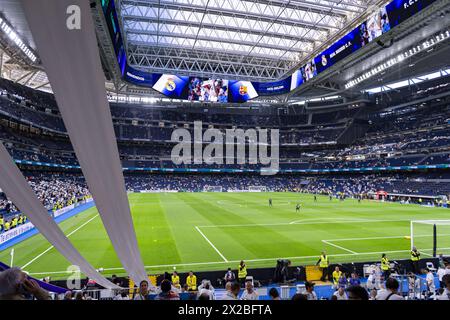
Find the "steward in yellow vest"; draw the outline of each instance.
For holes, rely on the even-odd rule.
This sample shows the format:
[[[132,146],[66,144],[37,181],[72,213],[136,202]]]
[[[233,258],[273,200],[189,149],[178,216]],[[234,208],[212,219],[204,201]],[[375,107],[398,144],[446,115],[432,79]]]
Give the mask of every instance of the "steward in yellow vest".
[[[326,252],[322,252],[321,256],[320,256],[318,261],[317,261],[316,265],[319,265],[319,267],[322,271],[322,276],[320,280],[322,281],[326,281],[326,279],[329,279],[328,272],[329,260],[327,254],[326,256]]]
[[[420,253],[417,249],[416,247],[413,247],[411,251],[411,258],[413,270],[414,273],[416,274],[420,273],[419,264],[420,257]]]
[[[197,291],[197,279],[195,275],[194,275],[192,271],[191,272],[190,270],[189,275],[186,280],[186,283],[188,287],[189,292],[190,291]]]
[[[386,256],[386,254],[382,254],[381,263],[381,269],[383,273],[385,280],[389,277],[390,273],[390,263]]]
[[[242,287],[245,283],[245,280],[247,276],[247,267],[244,261],[242,259],[238,267],[238,278],[239,282],[241,285]]]

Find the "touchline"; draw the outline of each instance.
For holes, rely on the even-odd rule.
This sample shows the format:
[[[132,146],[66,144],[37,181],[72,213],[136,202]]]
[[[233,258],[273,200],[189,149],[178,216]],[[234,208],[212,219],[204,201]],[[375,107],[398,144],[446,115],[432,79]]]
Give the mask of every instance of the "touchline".
[[[194,128],[193,137],[188,129],[181,128],[176,129],[172,132],[171,141],[178,143],[172,148],[171,155],[171,159],[173,163],[177,165],[186,164],[206,164],[210,165],[237,164],[251,164],[255,165],[260,164],[266,166],[260,170],[262,175],[275,175],[279,170],[279,129],[270,129],[252,128],[245,130],[236,128],[223,130],[212,128],[207,129],[203,133],[203,126],[202,121],[194,121]]]

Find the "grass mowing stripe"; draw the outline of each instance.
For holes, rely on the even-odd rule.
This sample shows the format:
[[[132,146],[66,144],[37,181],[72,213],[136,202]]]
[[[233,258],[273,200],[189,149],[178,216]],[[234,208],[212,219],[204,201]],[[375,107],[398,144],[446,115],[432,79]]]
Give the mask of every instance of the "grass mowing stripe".
[[[52,245],[43,252],[21,267],[21,269],[24,269],[32,263],[38,259],[52,249],[54,246]],[[69,237],[81,229],[97,217],[99,216],[97,213],[96,215],[68,234],[67,237]]]

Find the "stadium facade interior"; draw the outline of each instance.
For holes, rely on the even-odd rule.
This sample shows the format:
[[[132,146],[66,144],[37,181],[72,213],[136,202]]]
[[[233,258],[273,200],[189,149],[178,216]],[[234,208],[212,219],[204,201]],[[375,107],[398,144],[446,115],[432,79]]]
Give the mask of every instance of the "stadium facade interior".
[[[347,299],[361,293],[353,287],[362,285],[370,299],[385,299],[396,278],[398,299],[449,299],[450,292],[450,191],[450,5],[448,0],[317,0],[279,1],[193,0],[159,1],[147,0],[33,1],[0,0],[0,142],[0,154],[0,286],[21,268],[56,300],[72,289],[73,297],[103,299],[272,299],[276,290],[282,299]],[[173,158],[180,143],[178,132],[193,140],[182,153],[215,149],[212,161]],[[275,172],[264,172],[271,165],[258,160],[265,149],[277,164]],[[242,282],[242,289],[225,289],[227,280]],[[244,133],[243,140],[228,140],[227,131]],[[66,279],[80,275],[81,287],[71,287]],[[45,38],[45,33],[62,21],[68,24]],[[0,297],[7,299],[16,293],[0,288]],[[265,131],[279,134],[262,142]],[[147,278],[151,293],[138,285]],[[420,252],[420,258],[414,259],[413,246]],[[36,298],[48,297],[41,292],[33,292]],[[228,153],[229,147],[245,151]],[[255,160],[251,150],[260,150]],[[44,27],[36,21],[50,21]],[[380,257],[387,253],[388,263]],[[193,270],[197,283],[189,274]]]

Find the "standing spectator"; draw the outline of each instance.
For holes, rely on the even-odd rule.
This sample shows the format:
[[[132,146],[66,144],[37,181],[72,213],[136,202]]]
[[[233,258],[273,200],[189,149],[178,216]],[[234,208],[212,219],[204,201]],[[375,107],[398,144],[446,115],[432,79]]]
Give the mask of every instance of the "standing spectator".
[[[175,292],[171,290],[172,288],[171,282],[169,280],[165,279],[161,282],[160,289],[161,287],[161,291],[155,298],[155,300],[180,300],[179,295]]]
[[[345,293],[345,288],[341,287],[339,287],[339,289],[332,294],[338,299],[335,300],[348,300],[348,297],[346,291]]]
[[[279,293],[277,289],[273,287],[269,291],[269,296],[270,296],[272,300],[281,300]]]
[[[244,285],[246,277],[247,277],[247,267],[244,261],[242,259],[238,267],[238,279],[241,286],[241,287]]]
[[[412,248],[411,255],[411,259],[413,271],[416,274],[420,273],[419,266],[420,257],[420,253],[415,246]]]
[[[246,287],[241,297],[241,300],[258,300],[259,295],[258,294],[254,289],[252,282],[253,281],[247,281],[246,283]]]
[[[38,283],[34,280],[29,278],[25,273],[18,268],[14,267],[1,272],[0,273],[0,300],[27,300],[35,298],[38,300],[50,300],[50,296],[48,292],[40,287]]]
[[[437,271],[438,278],[439,280],[440,288],[444,288],[445,286],[445,284],[443,282],[443,278],[446,274],[446,269],[447,263],[446,263],[442,266],[440,265],[438,270]]]
[[[385,284],[386,290],[380,290],[376,296],[376,300],[405,300],[402,296],[398,294],[399,282],[394,278],[389,277],[386,281]]]
[[[375,289],[376,291],[379,287],[379,280],[377,275],[376,270],[372,270],[372,272],[369,276],[366,284],[368,289],[370,290]]]
[[[228,268],[228,269],[224,277],[224,279],[225,283],[230,282],[234,282],[236,279],[235,274],[236,273],[232,272],[231,268]]]
[[[188,276],[186,280],[186,284],[187,284],[189,292],[190,291],[196,291],[197,289],[197,278],[194,274],[193,271],[190,271]]]
[[[310,282],[306,281],[308,282],[305,282],[305,286],[306,292],[305,294],[307,298],[307,300],[317,300],[317,296],[315,292],[314,291],[314,283]]]
[[[435,282],[434,275],[427,267],[426,270],[426,281],[427,289],[429,297],[435,298]]]
[[[382,269],[384,279],[386,279],[389,277],[390,273],[390,263],[385,253],[382,254],[381,263],[381,271]]]

